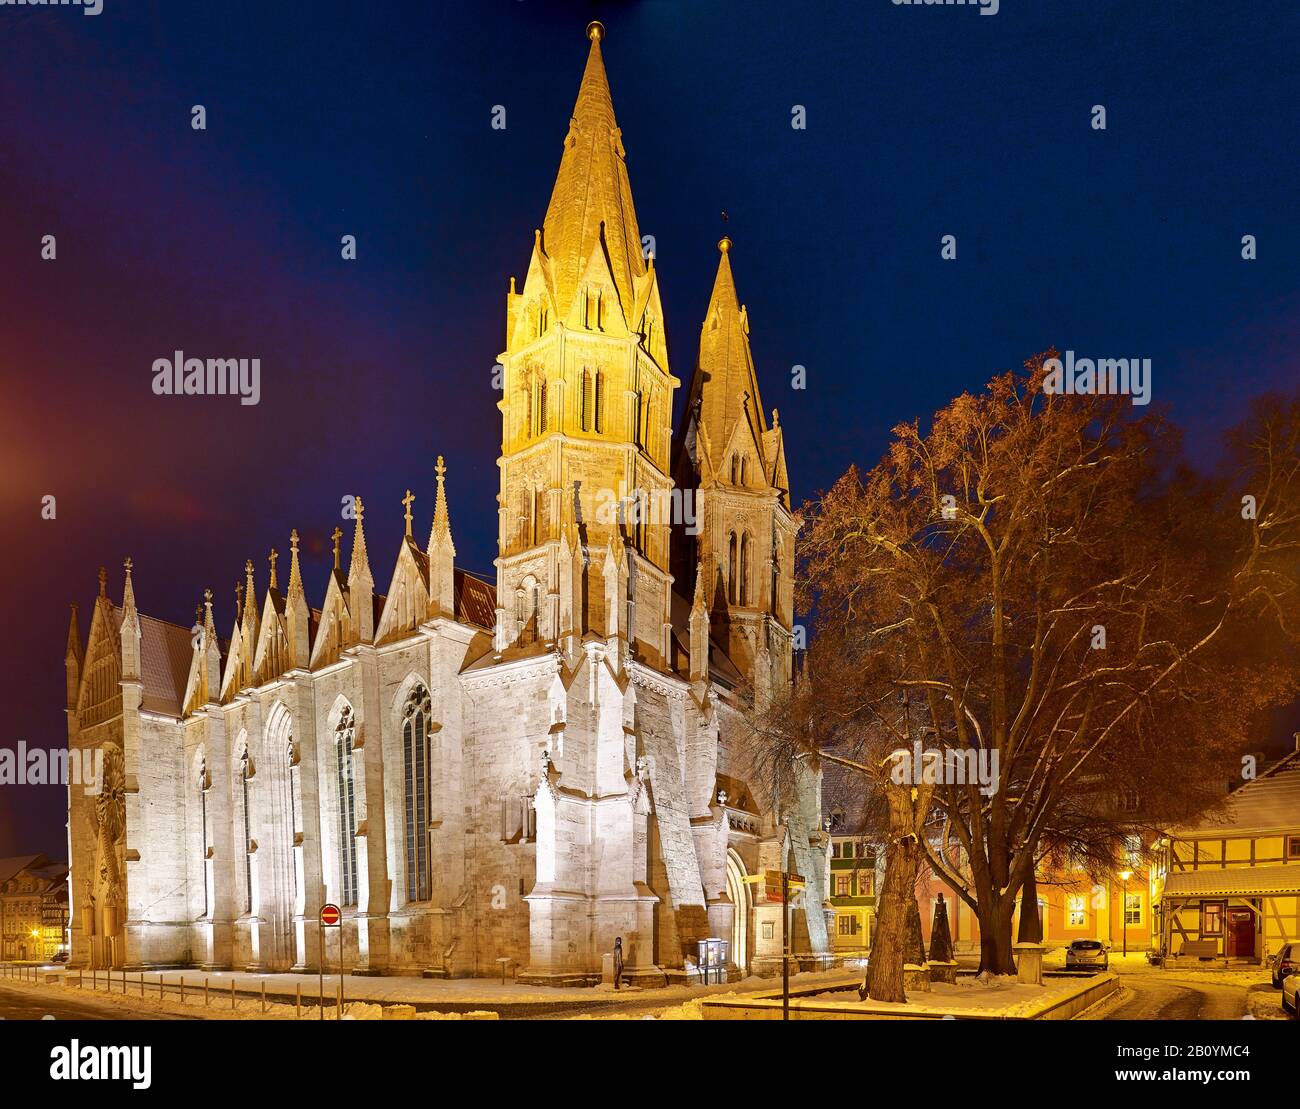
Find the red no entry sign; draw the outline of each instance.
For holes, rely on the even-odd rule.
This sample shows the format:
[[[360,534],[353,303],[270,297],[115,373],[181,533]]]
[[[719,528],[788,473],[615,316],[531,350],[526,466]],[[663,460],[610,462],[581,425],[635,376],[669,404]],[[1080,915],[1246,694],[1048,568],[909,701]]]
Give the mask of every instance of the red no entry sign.
[[[320,914],[320,921],[323,926],[335,926],[339,925],[341,918],[341,912],[338,906],[333,904],[327,904],[322,907]]]

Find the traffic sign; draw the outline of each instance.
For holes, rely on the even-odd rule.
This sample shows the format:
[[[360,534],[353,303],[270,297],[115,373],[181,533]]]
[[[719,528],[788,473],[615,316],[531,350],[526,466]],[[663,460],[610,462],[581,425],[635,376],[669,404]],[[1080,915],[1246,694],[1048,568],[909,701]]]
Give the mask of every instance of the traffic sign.
[[[320,912],[320,923],[324,926],[339,926],[341,919],[341,912],[338,906],[330,903],[323,906]]]

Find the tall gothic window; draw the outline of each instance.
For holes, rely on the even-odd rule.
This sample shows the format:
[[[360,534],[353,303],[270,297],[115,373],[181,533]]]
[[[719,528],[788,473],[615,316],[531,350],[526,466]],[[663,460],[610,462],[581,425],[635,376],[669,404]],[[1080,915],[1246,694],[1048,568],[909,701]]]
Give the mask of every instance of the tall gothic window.
[[[751,604],[749,593],[750,555],[752,544],[749,536],[746,532],[741,538],[740,545],[740,561],[738,591],[738,602],[742,607]]]
[[[593,428],[598,433],[603,433],[605,429],[605,411],[606,407],[605,394],[605,374],[598,369],[595,374],[594,387],[594,415]]]
[[[354,764],[355,718],[351,706],[344,706],[335,730],[336,776],[338,796],[341,903],[345,905],[356,905],[358,901],[358,883],[356,837],[356,805]]]
[[[241,784],[243,835],[244,843],[245,912],[251,914],[253,910],[251,817],[249,780],[252,772],[251,762],[246,745],[241,756]]]
[[[298,809],[297,792],[299,788],[298,762],[291,738],[286,749],[287,786],[290,820],[289,826],[287,859],[290,887],[290,906],[296,908],[298,887],[297,860]]]
[[[581,404],[580,424],[582,431],[592,431],[594,426],[593,395],[593,383],[591,371],[584,367],[582,373],[580,404]]]
[[[200,858],[203,883],[203,900],[202,917],[207,918],[211,910],[210,890],[211,882],[211,861],[209,857],[210,840],[207,798],[210,782],[207,771],[206,758],[200,764],[198,779],[198,788],[200,795],[201,829],[201,849]]]
[[[774,535],[771,553],[771,589],[769,604],[771,612],[779,617],[781,612],[779,595],[780,575],[780,551]]]
[[[430,695],[422,685],[411,691],[404,708],[402,729],[405,791],[407,901],[428,901],[431,897],[431,875],[429,851],[429,726],[431,719]]]
[[[737,583],[739,578],[738,567],[737,537],[733,531],[729,536],[728,545],[728,601],[733,604],[738,603]]]
[[[534,380],[532,403],[531,435],[540,435],[545,433],[547,429],[547,381],[538,374]]]

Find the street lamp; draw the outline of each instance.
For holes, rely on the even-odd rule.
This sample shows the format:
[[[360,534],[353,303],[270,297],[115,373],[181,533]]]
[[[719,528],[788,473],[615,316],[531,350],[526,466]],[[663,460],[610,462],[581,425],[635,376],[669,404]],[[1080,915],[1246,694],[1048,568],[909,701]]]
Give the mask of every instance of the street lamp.
[[[1127,956],[1127,883],[1133,875],[1133,871],[1125,869],[1119,873],[1123,883],[1123,889],[1121,906],[1123,935],[1123,955]]]

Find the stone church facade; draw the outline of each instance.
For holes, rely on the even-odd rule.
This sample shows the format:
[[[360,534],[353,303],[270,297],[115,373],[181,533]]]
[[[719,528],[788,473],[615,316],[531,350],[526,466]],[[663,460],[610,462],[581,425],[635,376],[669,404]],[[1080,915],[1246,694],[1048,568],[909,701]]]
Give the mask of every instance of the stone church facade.
[[[618,936],[632,977],[655,982],[690,974],[700,938],[729,939],[733,972],[778,972],[782,910],[744,877],[791,864],[810,882],[797,927],[803,951],[827,952],[820,784],[811,774],[779,811],[742,750],[743,711],[792,681],[794,521],[780,424],[762,413],[745,308],[739,304],[724,238],[681,433],[672,435],[673,392],[654,257],[645,257],[602,57],[597,23],[549,205],[521,286],[506,295],[498,549],[495,585],[458,569],[441,458],[427,543],[417,540],[411,496],[387,592],[377,592],[359,497],[346,570],[338,528],[326,594],[317,608],[305,597],[295,531],[284,586],[274,551],[261,600],[250,561],[229,636],[219,635],[210,591],[192,630],[141,613],[129,559],[120,604],[110,599],[104,571],[84,644],[74,607],[66,657],[69,748],[103,753],[102,788],[68,793],[74,965],[315,970],[320,964],[317,915],[327,901],[342,907],[343,926],[327,931],[327,962],[361,974],[494,975],[505,958],[532,983],[593,982]]]

